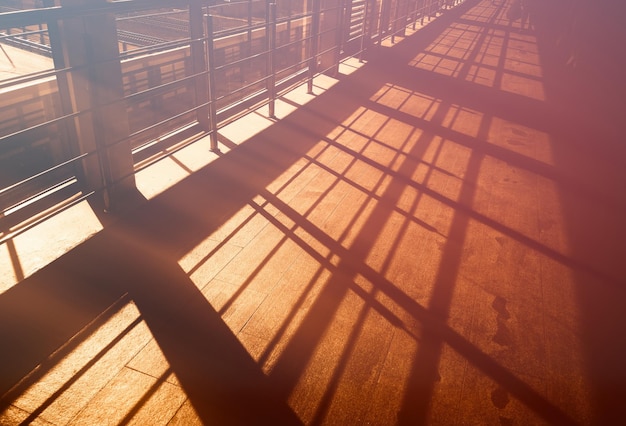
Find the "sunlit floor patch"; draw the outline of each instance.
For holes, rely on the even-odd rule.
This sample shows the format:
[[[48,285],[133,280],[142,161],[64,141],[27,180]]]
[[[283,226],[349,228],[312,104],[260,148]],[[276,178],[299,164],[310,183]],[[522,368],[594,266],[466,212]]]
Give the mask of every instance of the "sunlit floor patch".
[[[0,287],[0,294],[9,289],[19,281],[32,274],[78,245],[104,228],[99,219],[87,202],[81,202],[46,220],[0,245]]]
[[[134,304],[121,300],[118,308],[113,307],[112,315],[100,323],[81,341],[75,347],[72,341],[68,342],[68,349],[63,348],[50,356],[50,360],[43,363],[17,385],[20,392],[12,405],[30,413],[30,420],[41,419],[57,424],[69,424],[90,402],[115,377],[125,364],[149,342],[151,336]],[[100,404],[99,409],[124,415],[117,405],[104,407]],[[128,398],[129,403],[138,402],[142,395],[140,391],[136,399]],[[31,381],[30,377],[37,377],[36,381]],[[99,407],[92,405],[92,410]]]

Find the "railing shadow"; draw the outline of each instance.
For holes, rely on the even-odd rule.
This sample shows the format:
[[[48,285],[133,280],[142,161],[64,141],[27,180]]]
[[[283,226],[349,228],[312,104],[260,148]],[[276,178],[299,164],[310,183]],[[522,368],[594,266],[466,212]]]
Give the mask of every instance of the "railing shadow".
[[[318,140],[300,135],[279,123],[154,199],[46,267],[27,278],[0,296],[1,340],[10,350],[2,352],[1,389],[3,410],[82,342],[88,332],[107,321],[119,308],[114,307],[130,297],[153,334],[202,421],[234,422],[266,419],[274,424],[293,424],[299,422],[282,399],[275,399],[273,391],[258,367],[178,265],[177,260],[218,228],[310,149]],[[289,116],[291,121],[310,124],[310,118],[304,109]],[[354,105],[345,106],[335,102],[336,120],[353,111]],[[324,135],[334,126],[334,122],[316,120],[317,130]],[[44,403],[50,405],[58,395],[54,394]],[[327,102],[322,94],[314,103]],[[44,410],[45,406],[34,411],[34,416]]]
[[[486,87],[480,89],[407,66],[408,62],[478,2],[469,1],[395,47],[381,49],[368,58],[369,63],[308,104],[195,173],[0,296],[0,342],[11,349],[0,354],[0,411],[5,409],[99,326],[132,301],[140,315],[129,327],[144,322],[202,422],[260,424],[322,423],[329,420],[333,401],[342,392],[341,383],[355,357],[368,366],[378,361],[367,358],[361,339],[373,314],[385,324],[364,343],[380,349],[388,331],[400,330],[419,348],[406,361],[410,366],[399,400],[398,423],[419,424],[429,421],[431,403],[440,380],[442,352],[448,346],[541,419],[560,424],[575,423],[571,414],[448,323],[462,265],[467,261],[465,249],[471,224],[478,221],[517,243],[573,270],[581,284],[587,343],[600,343],[601,349],[588,348],[591,374],[622,370],[616,362],[624,349],[615,339],[613,318],[622,319],[615,285],[606,286],[605,275],[615,275],[604,266],[589,262],[590,253],[579,248],[588,241],[583,233],[570,229],[577,251],[570,257],[476,210],[477,182],[486,155],[557,182],[563,188],[565,206],[579,208],[593,191],[570,183],[563,169],[579,162],[556,162],[555,168],[486,143],[495,113],[516,118],[526,106],[539,104]],[[247,206],[282,233],[279,245],[290,243],[320,265],[307,279],[303,291],[283,316],[275,334],[256,361],[226,324],[223,315],[278,250],[270,250],[221,309],[214,308],[178,261]],[[349,175],[348,169],[325,166],[332,182],[304,209],[281,197],[290,180],[273,190],[267,189],[289,169],[305,159],[306,167],[323,165],[322,157],[310,153],[320,141],[349,157],[348,164],[365,163],[379,173],[365,184]],[[351,294],[361,301],[344,340],[336,344],[337,357],[316,405],[304,420],[290,399],[331,327],[338,322],[337,313]],[[402,287],[388,277],[394,253],[400,250],[410,225],[434,236],[421,248],[430,249],[440,243],[440,262],[432,266],[434,278],[427,302],[412,295],[415,289]],[[470,151],[456,198],[452,199],[429,186],[442,150],[437,150],[421,184],[412,179],[437,136],[449,139]],[[371,101],[383,86],[396,82],[413,93],[428,93],[440,101],[428,119],[419,119]],[[341,188],[339,184],[360,190],[365,200],[355,205],[353,218],[345,221],[345,228],[333,233],[319,226],[309,215],[322,209],[324,199]],[[389,146],[393,160],[386,165],[364,153],[391,120],[425,130],[418,135],[410,132]],[[454,105],[478,107],[483,113],[475,137],[456,133],[443,123]],[[427,194],[451,211],[449,229],[416,218],[417,206]],[[372,126],[372,134],[360,133],[347,119],[363,108],[383,114],[388,121]],[[484,21],[474,47],[460,64],[458,79],[466,78],[469,66],[476,61],[482,39],[494,28]],[[368,141],[360,148],[347,147],[330,136],[338,127]],[[552,124],[535,113],[524,115],[527,124],[562,136],[559,122]],[[596,212],[565,215],[571,226],[586,226]],[[267,374],[261,367],[284,336],[288,337]],[[376,268],[369,260],[382,240],[387,249]],[[53,403],[58,394],[53,394],[25,420],[33,420]],[[399,208],[408,189],[420,192],[405,211]],[[617,351],[606,370],[599,364],[607,347]],[[494,297],[494,310],[506,313],[504,298]],[[601,282],[601,291],[585,288],[586,282]],[[128,421],[141,407],[136,405],[122,420]],[[398,226],[390,237],[384,231],[390,223]],[[602,396],[602,376],[596,376],[596,388]],[[191,271],[212,259],[207,254]],[[318,279],[327,271],[327,280],[320,285]],[[373,398],[370,394],[360,402],[364,405]],[[150,398],[151,389],[138,404]],[[303,318],[297,317],[308,302]],[[607,334],[593,335],[599,328]],[[606,305],[610,309],[595,316]]]

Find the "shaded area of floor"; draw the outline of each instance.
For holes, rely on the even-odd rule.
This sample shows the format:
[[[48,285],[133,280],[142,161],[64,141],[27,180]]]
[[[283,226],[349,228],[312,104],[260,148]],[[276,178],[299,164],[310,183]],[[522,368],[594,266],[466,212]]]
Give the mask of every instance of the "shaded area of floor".
[[[0,294],[0,423],[105,424],[602,424],[618,412],[626,387],[624,319],[626,181],[620,122],[614,113],[621,100],[604,92],[608,82],[589,81],[589,67],[568,68],[557,31],[549,26],[551,9],[534,9],[531,31],[506,18],[507,2],[468,1],[394,46],[377,46],[361,69],[343,77],[337,85],[238,146],[6,292]]]

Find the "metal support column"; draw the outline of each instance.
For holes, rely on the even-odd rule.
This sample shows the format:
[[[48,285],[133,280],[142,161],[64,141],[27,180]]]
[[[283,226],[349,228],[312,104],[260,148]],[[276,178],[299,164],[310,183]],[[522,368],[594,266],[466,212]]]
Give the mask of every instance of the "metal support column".
[[[76,112],[89,111],[76,117],[75,122],[76,137],[75,142],[79,153],[97,153],[82,161],[84,184],[88,190],[101,191],[104,210],[116,210],[115,203],[123,194],[135,188],[134,168],[130,144],[127,138],[130,132],[125,102],[121,67],[116,29],[115,16],[111,13],[101,13],[93,15],[87,13],[62,20],[59,24],[59,32],[62,49],[62,61],[67,69],[68,94],[72,110]],[[62,0],[61,6],[79,9],[92,7],[94,2],[89,0]],[[99,0],[98,3],[106,4],[105,0]]]

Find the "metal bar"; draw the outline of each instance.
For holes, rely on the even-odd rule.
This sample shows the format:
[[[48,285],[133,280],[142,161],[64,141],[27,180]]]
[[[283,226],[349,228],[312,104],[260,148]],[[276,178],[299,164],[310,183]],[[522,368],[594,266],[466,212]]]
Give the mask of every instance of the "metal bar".
[[[205,37],[204,32],[205,28],[202,16],[202,3],[198,0],[193,0],[189,6],[189,35],[192,41],[190,46],[192,59],[192,73],[197,76],[194,78],[195,94],[195,102],[197,105],[206,103],[208,99],[208,86],[207,75],[203,73],[208,69],[206,50],[204,47]],[[197,110],[197,119],[202,128],[208,132],[210,128],[209,110],[205,107]]]
[[[279,18],[275,0],[267,0],[269,17],[265,23],[255,23],[251,9],[253,0],[240,0],[248,6],[247,26],[229,30],[217,31],[209,14],[200,14],[200,23],[206,18],[207,30],[203,32],[192,22],[197,15],[191,12],[189,18],[190,38],[139,49],[114,59],[119,60],[171,49],[200,46],[202,56],[192,52],[192,67],[185,70],[184,77],[177,74],[175,80],[125,97],[122,103],[159,96],[163,91],[203,80],[207,82],[204,89],[198,89],[197,93],[203,92],[207,95],[202,102],[199,97],[192,107],[184,103],[182,113],[173,112],[158,118],[158,124],[146,123],[136,127],[140,130],[105,145],[105,150],[134,138],[138,144],[148,141],[156,146],[160,138],[154,139],[153,133],[163,134],[172,127],[200,129],[194,121],[194,114],[204,114],[208,121],[208,128],[203,129],[210,138],[212,151],[218,151],[218,128],[241,112],[239,106],[248,107],[253,101],[256,105],[268,103],[271,117],[275,112],[275,101],[283,92],[306,82],[310,94],[313,90],[313,77],[331,69],[317,63],[320,57],[330,56],[334,48],[338,57],[343,54],[343,47],[355,50],[360,40],[359,60],[371,44],[381,37],[394,36],[399,34],[401,15],[412,18],[412,22],[405,22],[415,28],[418,19],[436,16],[439,5],[432,0],[417,0],[403,1],[402,10],[390,8],[390,0],[383,3],[388,12],[387,16],[380,16],[372,1],[356,2],[362,10],[355,12],[353,29],[352,16],[348,10],[352,7],[352,1],[338,0],[326,10],[339,10],[339,24],[332,28],[322,29],[326,24],[321,18],[330,19],[321,9],[323,3],[319,0],[310,0],[311,9],[300,14]],[[0,13],[0,28],[10,23],[19,23],[18,27],[48,24],[56,70],[20,77],[20,82],[34,81],[38,78],[56,76],[61,97],[65,91],[63,81],[68,71],[76,72],[84,68],[83,64],[67,68],[63,65],[63,46],[58,46],[57,21],[69,17],[95,16],[102,13],[126,12],[153,9],[166,5],[181,7],[200,4],[206,0],[123,0],[98,6],[60,7],[18,12],[10,15]],[[37,179],[38,191],[51,181],[59,167],[70,167],[96,155],[96,150],[77,156],[64,152],[62,162],[44,171],[34,170],[25,179],[0,191],[1,196],[20,186]],[[257,80],[222,97],[218,96],[216,80],[221,76],[221,71],[230,67],[244,66],[244,62],[250,63],[254,71],[261,71],[252,78],[247,73],[245,81]],[[62,116],[17,133],[21,134],[55,124],[73,124],[72,118],[88,114],[118,101],[106,101],[74,112],[67,105]],[[243,47],[246,42],[249,50],[245,59],[229,60],[225,65],[218,67],[215,58],[222,48]],[[263,35],[266,30],[268,51],[252,55],[253,40],[258,42]],[[281,38],[288,25],[302,27],[305,36]],[[88,196],[102,194],[107,186],[99,184],[88,190]],[[39,41],[46,37],[42,32],[34,31],[18,34],[13,31],[12,37],[39,34]],[[263,78],[256,78],[263,70],[263,54],[267,54],[268,72]],[[18,80],[10,79],[1,82],[0,87],[12,88]],[[90,61],[88,68],[95,68],[106,61]],[[76,136],[70,131],[60,139],[70,140]],[[338,31],[336,42],[333,46],[331,31]],[[0,137],[0,142],[7,141],[16,134]],[[330,44],[322,44],[325,35],[331,37]],[[260,69],[256,68],[255,62],[261,62]],[[282,52],[290,53],[282,60]],[[456,0],[445,5],[461,3]],[[232,40],[225,40],[226,36],[233,36]],[[381,30],[376,33],[377,24]],[[351,36],[351,28],[356,35]]]
[[[121,53],[119,57],[121,61],[125,59],[130,59],[137,56],[141,56],[154,53],[162,52],[166,50],[172,50],[180,47],[187,46],[191,43],[198,40],[183,39],[183,40],[170,41],[155,45],[147,46],[135,49]]]
[[[371,2],[368,0],[365,1],[365,6],[363,18],[363,31],[361,39],[361,44],[359,52],[358,57],[359,62],[363,62],[364,58],[363,57],[365,50],[369,47],[370,35],[371,26],[369,21],[370,17],[370,12]]]
[[[191,0],[117,0],[113,2],[101,2],[90,4],[75,6],[50,6],[41,8],[0,13],[0,29],[33,25],[50,20],[56,20],[89,16],[97,16],[109,13],[117,13],[136,12],[142,10],[149,10],[167,7],[179,8],[188,6]]]
[[[268,32],[267,30],[268,48],[267,62],[268,76],[267,87],[269,102],[268,109],[269,107],[269,117],[275,118],[275,103],[276,95],[275,64],[276,40],[276,28],[277,8],[276,3],[270,3],[268,9]]]
[[[215,67],[214,30],[213,16],[209,14],[206,16],[207,28],[207,52],[209,75],[209,88],[208,86],[209,101],[210,133],[210,150],[213,152],[219,152],[217,128],[216,93],[217,93],[215,73],[216,72]]]
[[[413,11],[413,15],[411,19],[412,23],[412,29],[415,30],[416,30],[416,25],[417,21],[418,11],[419,0],[414,0],[414,4],[415,6]]]
[[[251,60],[260,58],[270,53],[269,49],[264,51],[250,56],[249,56],[238,59],[216,67],[215,68],[217,71],[229,68],[243,64],[245,64]]]
[[[340,0],[340,4],[339,6],[341,9],[339,13],[338,23],[335,42],[337,48],[335,58],[335,62],[338,66],[341,60],[341,57],[343,53],[344,41],[344,33],[346,26],[346,20],[347,11],[346,0]]]
[[[397,28],[397,24],[399,20],[399,3],[397,0],[395,3],[394,12],[394,16],[390,26],[392,34],[391,35],[391,43],[395,45],[395,40],[396,34],[399,30]]]
[[[90,155],[96,154],[95,152],[85,153],[78,156],[65,161],[61,163],[47,169],[30,176],[4,188],[0,189],[0,196],[1,196],[20,186],[25,184],[45,175],[53,172],[71,164],[75,162],[83,159]]]
[[[307,91],[309,94],[313,94],[313,79],[316,73],[317,68],[319,40],[320,14],[320,0],[313,0],[312,12],[311,35],[312,38],[311,43],[311,48],[309,66],[309,72],[307,84]]]

